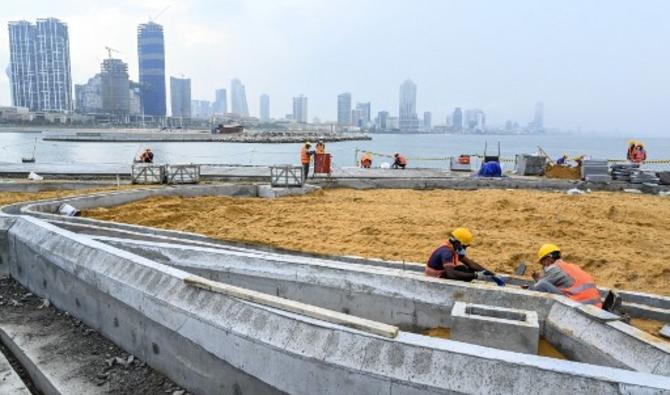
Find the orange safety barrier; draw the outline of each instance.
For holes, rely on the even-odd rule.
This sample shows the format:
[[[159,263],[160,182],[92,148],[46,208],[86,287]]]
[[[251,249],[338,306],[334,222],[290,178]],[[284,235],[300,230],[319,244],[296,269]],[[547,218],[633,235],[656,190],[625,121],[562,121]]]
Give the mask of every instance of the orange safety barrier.
[[[470,163],[470,155],[460,155],[458,158],[458,163],[464,165],[469,165]]]

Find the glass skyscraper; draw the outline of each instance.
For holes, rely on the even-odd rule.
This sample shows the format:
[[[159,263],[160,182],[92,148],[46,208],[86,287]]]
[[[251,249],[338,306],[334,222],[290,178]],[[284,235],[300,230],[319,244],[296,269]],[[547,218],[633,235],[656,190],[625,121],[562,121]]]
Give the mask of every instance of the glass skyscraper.
[[[418,131],[419,125],[416,109],[417,86],[410,80],[408,79],[400,85],[399,105],[399,115],[400,131],[407,133],[414,133]]]
[[[33,111],[68,112],[72,110],[72,84],[68,28],[66,24],[54,18],[37,19],[36,25],[26,21],[9,22],[10,60],[9,74],[11,81],[12,98],[14,106],[26,107]]]
[[[163,30],[162,26],[153,22],[149,22],[138,26],[138,48],[139,70],[139,80],[141,88],[141,106],[145,115],[164,117],[166,114],[166,93],[165,70],[165,54]]]

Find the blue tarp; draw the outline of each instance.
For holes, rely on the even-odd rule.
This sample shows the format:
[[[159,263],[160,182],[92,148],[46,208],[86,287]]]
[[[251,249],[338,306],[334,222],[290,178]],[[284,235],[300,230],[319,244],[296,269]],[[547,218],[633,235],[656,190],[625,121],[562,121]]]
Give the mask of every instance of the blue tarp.
[[[492,162],[487,162],[482,165],[477,175],[481,177],[502,177],[502,171],[501,167],[499,163],[494,161],[490,161]]]

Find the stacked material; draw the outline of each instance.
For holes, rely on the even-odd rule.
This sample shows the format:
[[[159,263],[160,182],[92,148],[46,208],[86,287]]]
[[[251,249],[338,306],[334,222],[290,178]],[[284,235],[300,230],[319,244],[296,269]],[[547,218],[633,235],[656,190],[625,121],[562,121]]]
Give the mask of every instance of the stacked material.
[[[660,181],[660,184],[665,185],[670,185],[670,171],[663,171],[658,173]]]
[[[650,170],[640,169],[634,169],[630,176],[630,182],[634,184],[654,184],[658,185],[660,180],[654,171]]]
[[[609,168],[607,160],[583,160],[581,168],[581,173],[582,177],[585,181],[596,182],[604,182],[611,181],[611,177],[609,173]]]
[[[634,170],[639,168],[639,164],[627,163],[623,164],[616,164],[612,166],[612,178],[615,180],[630,182],[631,178],[631,174],[632,174]]]
[[[543,174],[546,163],[546,157],[542,156],[535,156],[526,154],[516,155],[516,166],[517,174],[522,175],[539,175]]]

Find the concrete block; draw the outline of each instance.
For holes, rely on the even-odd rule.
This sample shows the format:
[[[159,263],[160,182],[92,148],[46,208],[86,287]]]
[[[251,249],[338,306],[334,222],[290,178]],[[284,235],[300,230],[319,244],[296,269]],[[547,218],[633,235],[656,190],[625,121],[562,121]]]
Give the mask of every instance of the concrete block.
[[[537,354],[540,331],[537,313],[532,311],[496,307],[487,305],[469,304],[456,301],[452,310],[451,339],[500,349],[532,354]]]
[[[301,195],[307,194],[322,188],[318,186],[305,184],[301,187],[294,187],[290,188],[286,187],[275,187],[268,185],[260,185],[258,188],[258,196],[262,198],[276,198],[288,196]]]
[[[660,335],[666,338],[670,339],[670,325],[664,325],[661,329],[659,333],[660,333]]]

